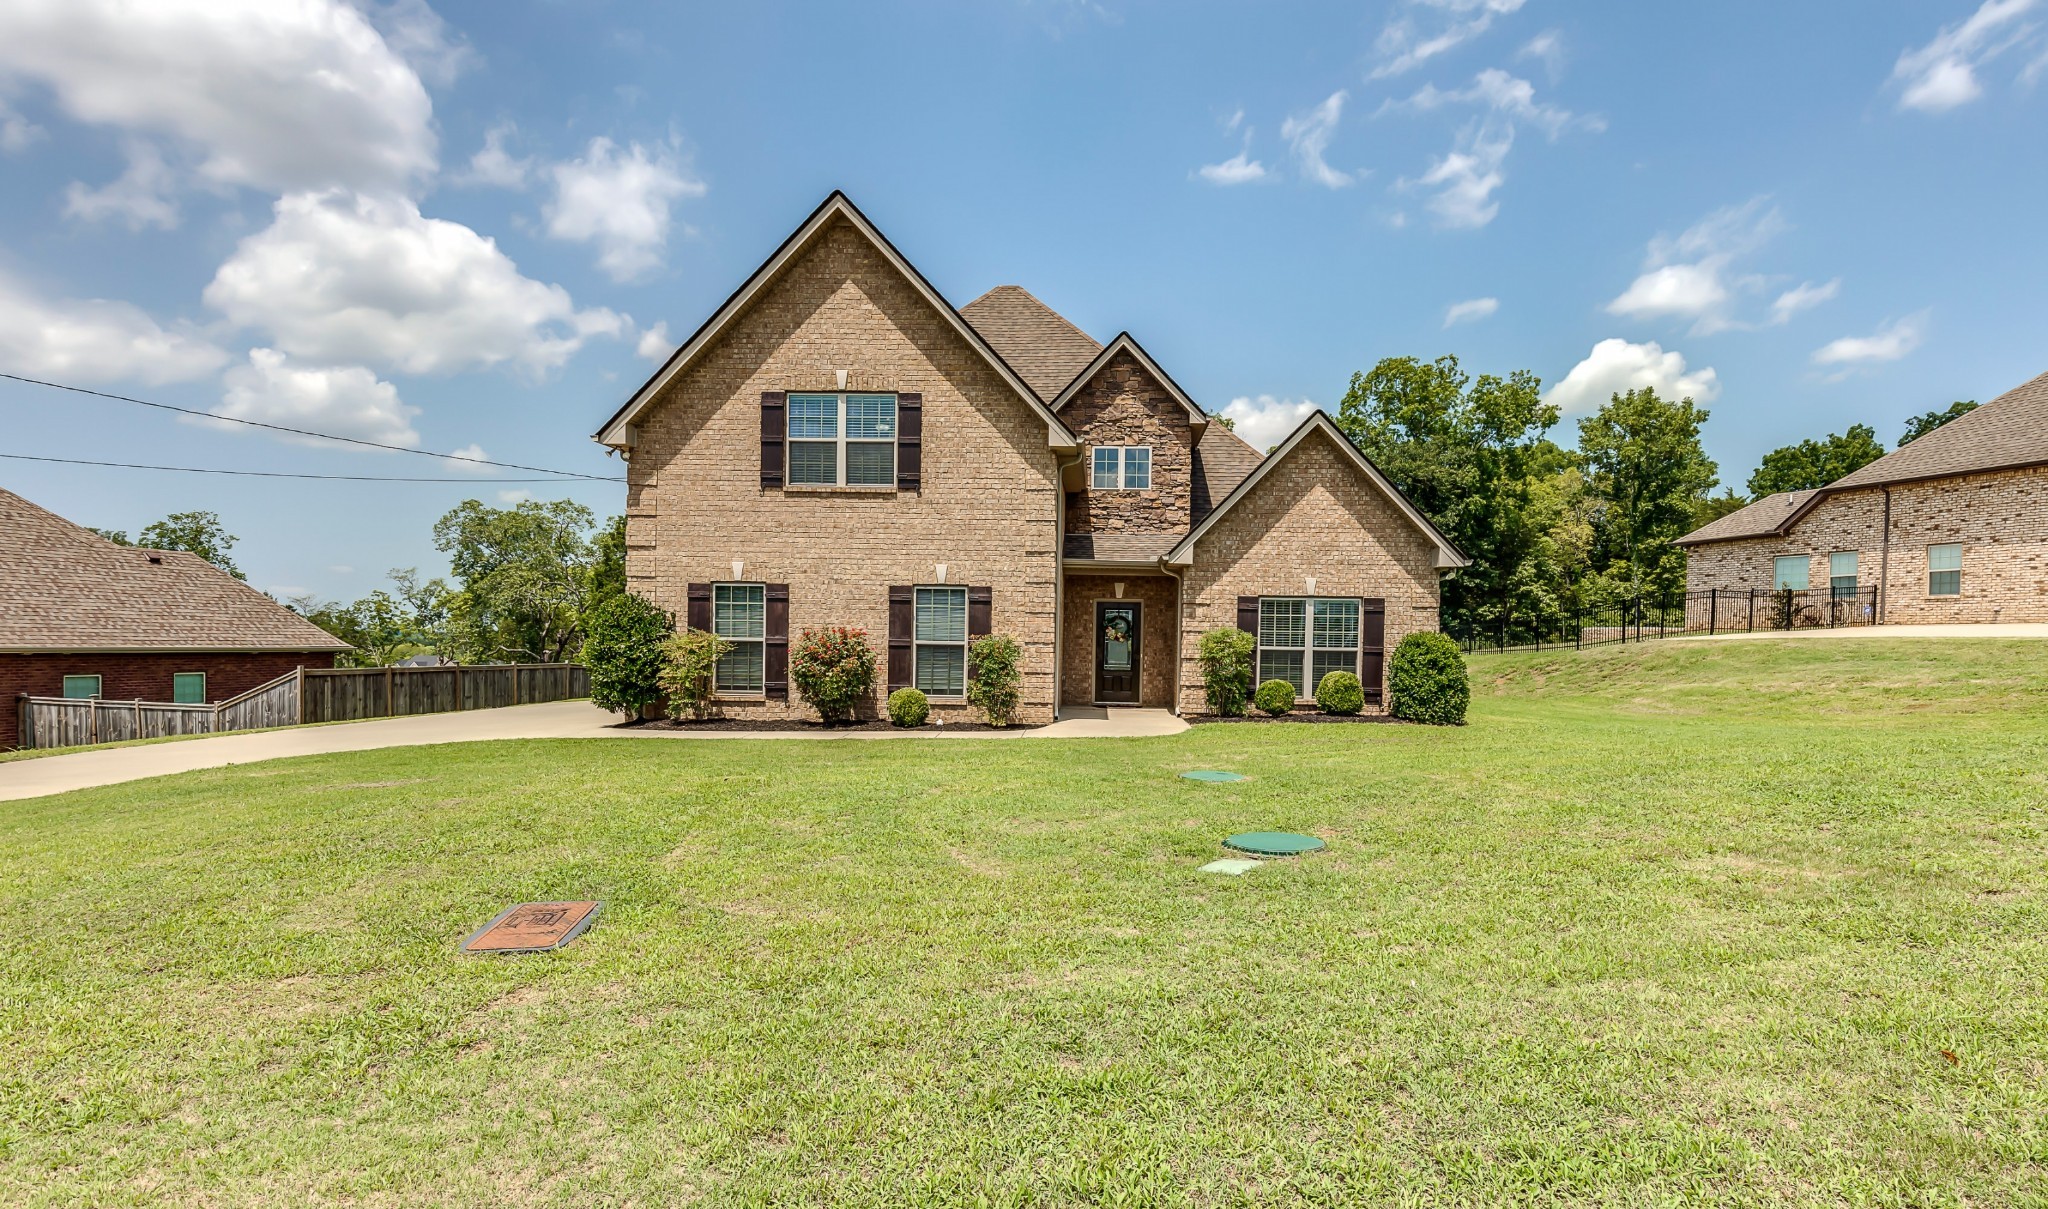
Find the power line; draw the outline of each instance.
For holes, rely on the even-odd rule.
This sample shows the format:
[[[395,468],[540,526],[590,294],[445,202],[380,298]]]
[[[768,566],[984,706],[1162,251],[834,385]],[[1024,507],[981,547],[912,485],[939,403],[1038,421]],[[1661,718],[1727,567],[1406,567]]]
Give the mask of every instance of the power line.
[[[624,482],[623,477],[603,476],[474,458],[456,454],[438,454],[430,451],[323,433],[264,422],[223,415],[27,377],[0,371],[0,378],[187,415],[206,420],[246,425],[296,435],[390,451],[501,468],[525,470],[564,477],[607,482]],[[348,478],[353,476],[333,476],[277,475],[276,477]],[[399,479],[385,481],[457,481],[461,480]],[[474,480],[475,481],[540,481],[539,480],[507,480]]]
[[[457,483],[468,484],[529,483],[563,482],[561,478],[416,477],[293,473],[124,463],[4,453],[0,453],[0,458],[15,460],[99,467],[134,469],[247,477],[365,482]]]

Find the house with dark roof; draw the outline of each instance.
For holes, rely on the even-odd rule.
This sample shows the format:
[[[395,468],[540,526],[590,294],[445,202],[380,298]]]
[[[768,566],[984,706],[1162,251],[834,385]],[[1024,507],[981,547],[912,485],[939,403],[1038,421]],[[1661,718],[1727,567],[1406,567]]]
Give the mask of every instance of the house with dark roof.
[[[924,690],[940,718],[965,716],[966,648],[978,634],[1008,633],[1023,646],[1022,721],[1050,721],[1063,707],[1126,704],[1199,712],[1205,700],[1195,647],[1203,631],[1235,625],[1257,635],[1259,679],[1287,679],[1305,699],[1328,671],[1355,671],[1378,702],[1384,652],[1410,632],[1437,628],[1440,578],[1467,560],[1319,411],[1264,456],[1217,420],[1127,331],[1100,342],[1019,286],[1000,285],[956,310],[846,197],[834,192],[600,429],[595,438],[627,458],[627,576],[630,588],[734,644],[714,674],[715,697],[731,716],[791,716],[787,654],[792,635],[810,627],[861,626],[887,661],[875,698],[902,686]]]
[[[1774,494],[1703,526],[1679,541],[1688,551],[1689,591],[1810,591],[1871,600],[1872,620],[1897,624],[1964,622],[2048,622],[2048,374],[2043,374],[1821,489]]]
[[[0,490],[0,704],[0,751],[19,744],[21,697],[88,697],[165,702],[219,702],[300,667],[331,667],[348,645],[196,555],[117,545],[5,490]]]

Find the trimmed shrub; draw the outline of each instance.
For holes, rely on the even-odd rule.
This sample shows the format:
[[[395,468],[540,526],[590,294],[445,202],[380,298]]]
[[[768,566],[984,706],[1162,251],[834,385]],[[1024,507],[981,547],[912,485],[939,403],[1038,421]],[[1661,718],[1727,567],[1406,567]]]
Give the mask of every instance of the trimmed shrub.
[[[1429,632],[1410,634],[1398,645],[1392,657],[1388,679],[1389,711],[1395,718],[1437,725],[1463,725],[1471,693],[1465,665],[1455,642],[1444,634]]]
[[[992,726],[1005,727],[1013,721],[1021,693],[1021,674],[1018,666],[1021,656],[1021,647],[1015,639],[1005,635],[988,635],[975,640],[970,646],[967,693],[969,702],[981,711]]]
[[[636,594],[624,594],[603,602],[591,615],[580,656],[589,672],[591,701],[602,708],[634,716],[662,697],[663,644],[674,631],[673,617],[655,604]]]
[[[1365,694],[1359,678],[1349,671],[1334,670],[1325,674],[1315,690],[1315,699],[1320,710],[1333,715],[1357,715],[1365,705]]]
[[[1198,645],[1198,661],[1203,673],[1205,696],[1209,709],[1220,716],[1241,716],[1252,689],[1255,642],[1254,636],[1232,626],[1205,632]]]
[[[923,725],[928,718],[930,706],[926,695],[916,688],[906,687],[891,693],[886,704],[888,716],[893,725],[906,728],[914,728]]]
[[[1256,707],[1263,712],[1276,717],[1293,711],[1296,701],[1296,690],[1291,682],[1273,678],[1259,685],[1253,701]]]
[[[789,652],[789,677],[802,699],[810,704],[827,724],[850,720],[858,704],[868,698],[873,687],[876,659],[864,629],[849,627],[827,627],[804,630]]]
[[[731,649],[731,643],[707,631],[687,629],[665,641],[662,648],[664,659],[660,682],[666,698],[666,712],[670,718],[679,719],[687,714],[698,719],[708,716],[713,690],[713,675],[718,660]]]

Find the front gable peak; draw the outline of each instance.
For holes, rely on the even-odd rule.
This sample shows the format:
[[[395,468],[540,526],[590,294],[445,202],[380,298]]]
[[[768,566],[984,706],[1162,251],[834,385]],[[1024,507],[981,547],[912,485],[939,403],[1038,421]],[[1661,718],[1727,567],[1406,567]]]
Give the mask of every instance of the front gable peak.
[[[1106,345],[1052,401],[1051,408],[1054,413],[1060,412],[1099,374],[1121,353],[1129,355],[1188,413],[1189,424],[1198,442],[1208,423],[1208,416],[1150,356],[1128,332],[1121,332]]]

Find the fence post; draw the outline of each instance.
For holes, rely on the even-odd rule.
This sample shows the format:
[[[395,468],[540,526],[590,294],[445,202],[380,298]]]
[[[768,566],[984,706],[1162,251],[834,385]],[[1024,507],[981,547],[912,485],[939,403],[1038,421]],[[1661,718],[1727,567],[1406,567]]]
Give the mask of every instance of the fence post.
[[[386,718],[395,716],[395,704],[393,694],[393,669],[388,664],[385,668],[386,712]]]
[[[1575,607],[1574,619],[1575,637],[1575,650],[1583,650],[1583,607]]]
[[[1710,636],[1717,632],[1717,621],[1718,589],[1710,589]]]
[[[88,698],[89,708],[88,744],[97,744],[98,740],[97,698]]]
[[[305,724],[307,712],[306,669],[304,665],[299,665],[296,670],[296,702],[297,722],[300,726]]]
[[[456,712],[463,709],[463,669],[459,664],[455,670],[455,701],[454,708]]]

